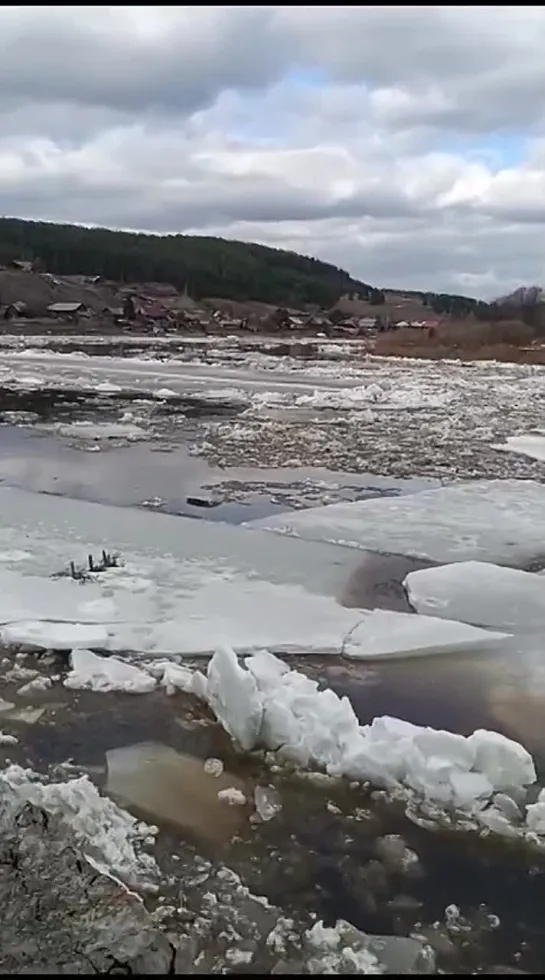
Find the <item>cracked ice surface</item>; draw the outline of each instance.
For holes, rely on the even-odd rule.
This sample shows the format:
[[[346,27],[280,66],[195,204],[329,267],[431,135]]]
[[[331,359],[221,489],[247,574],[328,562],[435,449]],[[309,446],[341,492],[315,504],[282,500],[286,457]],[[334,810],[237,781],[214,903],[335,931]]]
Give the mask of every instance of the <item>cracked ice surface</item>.
[[[420,652],[444,652],[468,645],[489,644],[499,637],[461,624],[423,618],[418,624],[405,614],[343,607],[336,599],[360,562],[356,553],[329,545],[292,540],[258,531],[53,497],[0,487],[0,633],[4,642],[49,648],[96,648],[152,654],[210,654],[224,642],[243,653],[266,647],[277,652],[319,652],[364,657]],[[125,565],[98,574],[84,585],[69,578],[49,579],[69,563],[105,548],[122,553]],[[25,551],[15,550],[24,538]]]
[[[247,526],[290,535],[309,540],[333,543],[367,550],[416,556],[439,562],[467,561],[472,559],[519,564],[529,561],[545,551],[545,489],[541,483],[529,480],[491,480],[438,488],[396,498],[365,500],[360,502],[334,504],[261,519],[249,522]]]

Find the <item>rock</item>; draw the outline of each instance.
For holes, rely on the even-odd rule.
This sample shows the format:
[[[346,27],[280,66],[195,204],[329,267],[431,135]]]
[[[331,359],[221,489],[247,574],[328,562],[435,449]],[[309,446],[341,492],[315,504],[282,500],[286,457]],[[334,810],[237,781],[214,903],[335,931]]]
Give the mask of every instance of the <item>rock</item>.
[[[83,857],[69,828],[59,819],[34,806],[26,805],[15,817],[0,813],[0,906],[2,910],[2,936],[0,946],[0,972],[6,975],[33,973],[81,974],[110,973],[165,974],[171,972],[174,959],[174,948],[163,933],[155,927],[140,898],[116,880],[96,870]]]
[[[197,507],[208,508],[212,508],[218,506],[222,502],[221,499],[211,497],[191,496],[187,496],[186,499],[187,504]]]

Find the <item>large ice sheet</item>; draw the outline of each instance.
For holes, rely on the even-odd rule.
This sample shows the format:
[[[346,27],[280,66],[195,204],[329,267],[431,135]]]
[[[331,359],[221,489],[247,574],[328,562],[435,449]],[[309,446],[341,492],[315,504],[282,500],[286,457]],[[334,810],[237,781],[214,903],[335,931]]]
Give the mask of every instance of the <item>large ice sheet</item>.
[[[7,597],[14,596],[14,607],[0,603],[1,616],[14,615],[11,609],[20,610],[23,619],[0,626],[0,637],[6,645],[22,645],[47,649],[71,649],[91,646],[97,649],[158,654],[210,655],[225,642],[241,653],[249,653],[266,647],[278,653],[307,653],[340,654],[359,659],[446,653],[465,648],[478,648],[503,641],[504,634],[480,630],[462,623],[389,611],[344,608],[334,598],[312,594],[296,584],[285,586],[233,573],[232,578],[215,577],[210,569],[188,589],[182,564],[177,579],[157,581],[152,576],[143,580],[133,567],[102,573],[97,582],[81,585],[71,582],[27,577],[16,571],[3,573]],[[48,601],[57,618],[53,623],[47,617]],[[133,618],[129,599],[135,603]],[[23,597],[17,606],[18,590]],[[93,623],[84,623],[87,614]]]
[[[347,697],[339,698],[331,689],[320,690],[317,682],[294,670],[265,650],[245,660],[245,668],[239,664],[233,650],[217,650],[208,667],[208,683],[205,696],[222,724],[233,737],[243,740],[246,749],[262,746],[273,750],[303,766],[316,763],[333,775],[341,775],[388,788],[403,785],[435,804],[479,812],[490,802],[496,792],[508,793],[535,783],[536,773],[532,757],[521,745],[497,733],[480,730],[468,737],[418,726],[390,717],[375,718],[371,725],[361,726]]]
[[[360,562],[359,557],[348,554],[344,549],[308,542],[283,541],[259,531],[249,534],[246,529],[221,523],[116,507],[0,486],[0,560],[2,568],[22,571],[26,574],[48,575],[67,567],[69,560],[85,562],[88,552],[98,556],[103,548],[121,552],[124,558],[135,554],[142,570],[153,570],[156,580],[179,582],[181,569],[183,583],[187,591],[199,586],[212,570],[218,578],[228,580],[238,574],[244,574],[253,579],[302,586],[309,592],[320,595],[337,595]]]
[[[350,547],[382,552],[412,555],[440,562],[463,561],[472,559],[521,564],[545,551],[545,485],[529,480],[490,480],[440,488],[395,498],[385,498],[329,505],[265,518],[247,523],[249,527],[264,529],[315,541],[335,543]]]
[[[469,561],[414,571],[407,576],[404,583],[412,604],[417,611],[422,614],[515,632],[539,630],[545,626],[545,576],[483,562]]]
[[[115,508],[1,488],[0,497],[0,623],[2,640],[46,647],[65,645],[70,634],[75,638],[74,646],[103,647],[98,641],[81,642],[91,628],[105,631],[104,649],[157,654],[210,654],[225,642],[239,652],[253,652],[264,647],[283,653],[320,652],[365,657],[441,652],[493,642],[497,637],[454,623],[421,621],[403,614],[347,608],[337,603],[336,597],[360,563],[358,554],[326,544],[306,542],[224,525]],[[93,582],[83,583],[45,577],[76,561],[104,548],[122,553],[125,565],[99,574]]]

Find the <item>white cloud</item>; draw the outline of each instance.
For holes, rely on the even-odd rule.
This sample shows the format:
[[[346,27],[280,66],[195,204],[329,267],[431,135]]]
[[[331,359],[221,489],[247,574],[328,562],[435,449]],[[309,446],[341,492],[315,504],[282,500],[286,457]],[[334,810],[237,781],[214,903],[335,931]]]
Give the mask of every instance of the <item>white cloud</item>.
[[[545,281],[545,60],[545,14],[541,7],[393,7],[213,7],[73,8],[5,7],[0,9],[0,213],[160,231],[189,231],[245,238],[297,249],[343,265],[356,276],[374,284],[467,291],[490,296],[524,282]]]

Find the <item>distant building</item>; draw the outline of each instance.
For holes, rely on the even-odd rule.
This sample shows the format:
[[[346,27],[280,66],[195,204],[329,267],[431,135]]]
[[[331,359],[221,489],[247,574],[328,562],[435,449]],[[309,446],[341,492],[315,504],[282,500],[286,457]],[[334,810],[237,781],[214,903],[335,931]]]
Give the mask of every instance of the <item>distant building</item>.
[[[22,301],[17,301],[7,306],[3,314],[4,320],[10,320],[19,317],[25,317],[28,311],[27,304]]]
[[[79,316],[87,313],[87,307],[81,302],[59,302],[48,305],[47,309],[47,313],[49,316],[58,317],[64,319],[70,319],[77,320]]]
[[[13,259],[10,264],[12,268],[19,270],[17,271],[29,272],[33,272],[33,262],[28,260]]]

